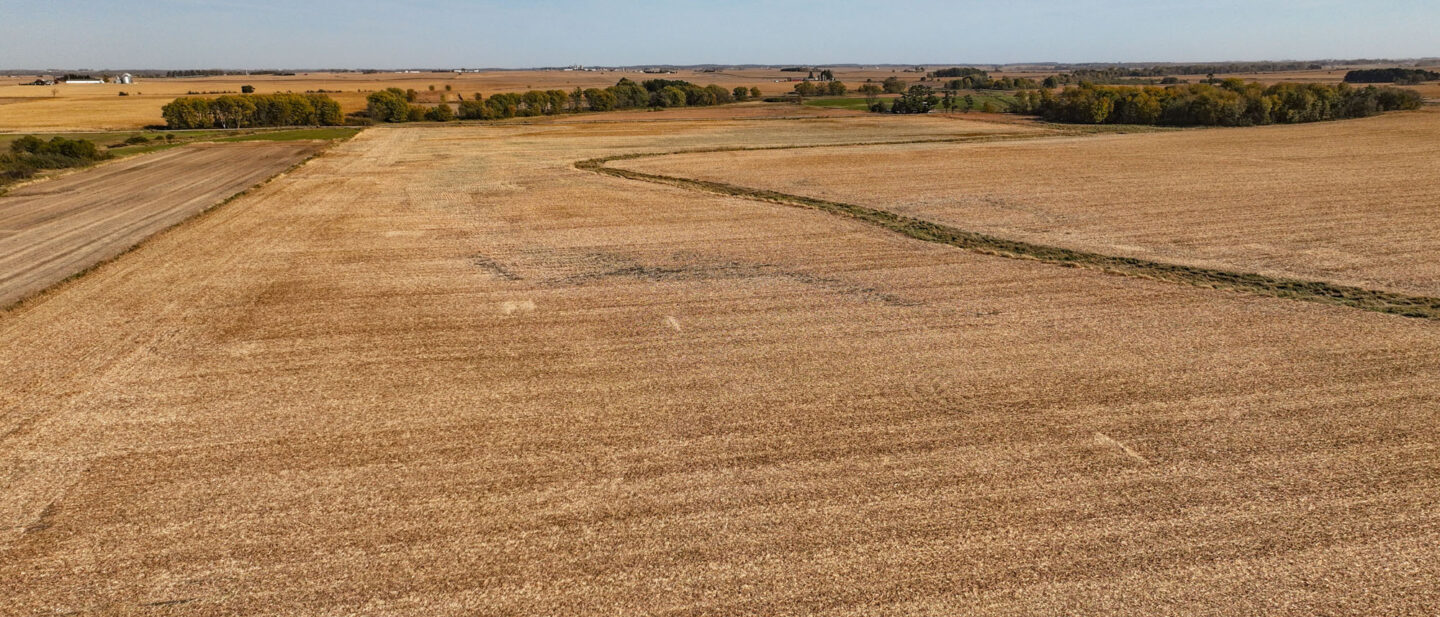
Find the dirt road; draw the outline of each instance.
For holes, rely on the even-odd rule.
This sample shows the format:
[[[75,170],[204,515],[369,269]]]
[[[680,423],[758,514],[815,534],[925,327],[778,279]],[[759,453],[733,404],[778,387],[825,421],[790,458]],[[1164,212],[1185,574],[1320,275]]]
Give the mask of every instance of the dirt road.
[[[294,165],[323,146],[312,142],[250,142],[223,144],[199,144],[123,160],[15,189],[0,198],[0,309],[124,251],[153,234],[183,220]]]

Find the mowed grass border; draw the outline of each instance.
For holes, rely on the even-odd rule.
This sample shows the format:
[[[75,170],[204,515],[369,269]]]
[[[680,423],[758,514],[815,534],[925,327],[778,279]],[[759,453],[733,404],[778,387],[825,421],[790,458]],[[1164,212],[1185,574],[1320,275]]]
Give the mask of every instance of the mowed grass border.
[[[635,171],[607,166],[611,162],[687,154],[938,143],[957,143],[1039,138],[1053,135],[995,135],[898,141],[751,147],[728,147],[614,155],[574,162],[576,169],[632,180],[673,186],[696,191],[823,211],[875,225],[915,239],[948,245],[988,255],[1039,261],[1063,266],[1093,268],[1116,274],[1171,282],[1207,288],[1232,290],[1260,295],[1343,306],[1406,317],[1440,320],[1440,298],[1404,294],[1322,282],[1175,264],[1138,258],[1118,256],[996,237],[870,207],[719,182]]]
[[[350,135],[330,140],[326,145],[292,165],[238,192],[212,204],[173,224],[158,230],[111,256],[75,272],[68,276],[17,300],[0,306],[0,319],[12,315],[31,305],[39,302],[65,286],[86,276],[110,264],[167,234],[198,220],[222,207],[259,189],[282,177],[299,169],[311,161],[324,155],[337,145],[352,138],[362,132],[363,128]],[[77,172],[94,167],[77,169]],[[175,146],[183,147],[189,143]]]

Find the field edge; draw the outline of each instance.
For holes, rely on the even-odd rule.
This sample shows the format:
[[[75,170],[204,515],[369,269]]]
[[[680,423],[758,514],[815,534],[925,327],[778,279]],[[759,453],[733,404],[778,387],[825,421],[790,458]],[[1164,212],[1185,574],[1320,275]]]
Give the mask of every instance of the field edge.
[[[11,318],[31,306],[39,303],[65,287],[143,247],[161,237],[202,218],[228,204],[247,195],[304,166],[311,161],[324,155],[336,146],[362,132],[357,131],[351,135],[330,140],[324,146],[292,165],[242,190],[216,202],[171,225],[158,230],[123,249],[114,255],[92,264],[24,297],[0,306],[0,319]],[[76,169],[71,173],[93,170],[98,166],[92,166]]]

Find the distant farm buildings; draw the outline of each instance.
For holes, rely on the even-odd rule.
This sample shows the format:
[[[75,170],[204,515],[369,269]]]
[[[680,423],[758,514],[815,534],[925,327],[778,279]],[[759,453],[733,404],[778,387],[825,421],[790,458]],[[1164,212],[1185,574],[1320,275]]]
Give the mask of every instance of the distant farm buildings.
[[[25,82],[19,85],[42,86],[53,86],[59,84],[101,84],[108,83],[129,85],[134,83],[134,76],[129,73],[124,73],[118,76],[112,77],[106,74],[100,78],[96,78],[90,75],[79,75],[75,74],[58,77],[43,75],[31,82]]]

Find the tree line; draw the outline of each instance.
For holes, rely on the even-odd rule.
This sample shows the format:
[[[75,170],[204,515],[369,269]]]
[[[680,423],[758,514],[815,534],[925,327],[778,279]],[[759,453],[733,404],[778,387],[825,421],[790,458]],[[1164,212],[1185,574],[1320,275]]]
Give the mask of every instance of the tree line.
[[[500,93],[485,97],[478,93],[471,98],[458,100],[458,112],[445,100],[435,107],[416,104],[416,92],[390,88],[370,94],[367,98],[367,116],[377,122],[440,121],[459,119],[491,120],[590,111],[606,111],[640,108],[661,108],[716,105],[748,100],[760,96],[759,88],[736,87],[730,90],[717,85],[700,86],[681,80],[653,79],[639,82],[622,77],[616,85],[605,88],[574,89],[568,92],[561,90],[533,90],[522,93]]]
[[[164,77],[170,78],[193,77],[226,76],[224,75],[260,75],[293,76],[295,72],[290,72],[278,70],[253,70],[239,71],[219,69],[195,69],[191,70],[168,70],[163,73]]]
[[[26,179],[45,169],[59,169],[85,166],[112,157],[109,153],[102,150],[93,142],[81,139],[69,139],[57,136],[47,141],[34,136],[23,136],[10,143],[9,152],[0,153],[0,184]]]
[[[925,84],[915,84],[887,104],[875,97],[881,91],[877,88],[867,91],[866,87],[862,87],[862,92],[866,92],[870,111],[878,113],[913,114],[924,114],[938,108],[948,112],[977,110],[993,114],[1002,110],[992,101],[977,101],[973,95],[968,94],[961,96],[956,90],[950,89],[939,91]]]
[[[1370,116],[1387,111],[1417,109],[1424,101],[1416,91],[1387,87],[1285,83],[1267,85],[1235,79],[1227,79],[1217,84],[1197,84],[1166,87],[1100,86],[1088,84],[1067,88],[1058,94],[1045,90],[1019,92],[1012,112],[1037,114],[1050,121],[1071,123],[1197,126],[1243,126],[1309,122]]]
[[[833,96],[840,96],[845,95],[848,91],[848,87],[841,81],[833,81],[821,82],[803,81],[795,84],[794,91],[799,95],[803,97],[820,96],[826,95]]]
[[[1344,76],[1344,81],[1348,83],[1380,83],[1417,84],[1426,81],[1440,80],[1440,73],[1421,69],[1389,68],[1382,69],[1369,69],[1351,70]]]
[[[254,94],[228,95],[215,98],[193,97],[181,97],[162,107],[162,114],[169,129],[234,128],[310,125],[343,125],[344,120],[339,103],[327,96],[318,94],[276,93],[272,94]]]

